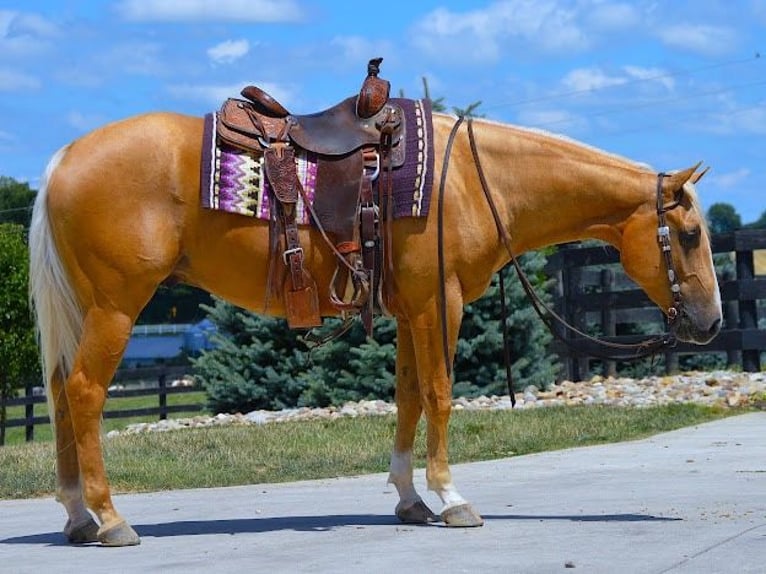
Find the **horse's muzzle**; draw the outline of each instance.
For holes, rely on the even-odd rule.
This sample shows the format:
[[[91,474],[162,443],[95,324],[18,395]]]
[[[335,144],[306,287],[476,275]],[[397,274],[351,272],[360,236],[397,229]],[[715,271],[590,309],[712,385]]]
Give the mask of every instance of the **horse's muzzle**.
[[[720,331],[722,323],[722,318],[720,313],[716,316],[712,318],[695,317],[683,310],[675,334],[676,338],[681,341],[702,345],[709,343]]]

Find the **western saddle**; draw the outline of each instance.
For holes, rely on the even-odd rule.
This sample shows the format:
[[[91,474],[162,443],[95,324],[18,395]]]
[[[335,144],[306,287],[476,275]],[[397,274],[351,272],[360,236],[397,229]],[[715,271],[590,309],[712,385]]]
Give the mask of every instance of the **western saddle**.
[[[371,335],[375,301],[385,308],[381,286],[391,284],[384,278],[391,270],[390,236],[391,208],[391,170],[404,162],[405,124],[401,107],[389,101],[390,83],[378,77],[381,57],[369,61],[367,75],[359,93],[322,112],[305,115],[292,115],[274,98],[258,87],[246,86],[241,93],[245,99],[228,99],[218,113],[217,136],[225,142],[263,159],[265,173],[273,193],[270,233],[270,262],[267,291],[268,297],[281,295],[284,300],[288,323],[291,328],[309,328],[321,325],[316,283],[306,268],[296,220],[298,200],[301,196],[313,222],[339,262],[330,286],[330,301],[346,317],[360,313],[367,332]],[[295,149],[310,151],[317,156],[317,186],[312,206],[297,176]],[[287,272],[278,273],[280,258],[284,262]],[[279,277],[283,282],[279,292],[275,285]],[[380,218],[382,204],[388,217]],[[373,187],[377,182],[378,198],[374,197]]]

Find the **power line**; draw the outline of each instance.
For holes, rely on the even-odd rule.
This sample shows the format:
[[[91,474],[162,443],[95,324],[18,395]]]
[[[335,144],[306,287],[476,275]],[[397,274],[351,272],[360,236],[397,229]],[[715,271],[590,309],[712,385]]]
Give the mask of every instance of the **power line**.
[[[618,137],[631,134],[639,133],[660,128],[664,128],[670,125],[678,125],[682,124],[686,121],[696,118],[703,117],[710,113],[706,111],[687,114],[681,118],[663,121],[662,123],[645,124],[639,127],[617,130],[609,132],[602,132],[601,137]],[[757,109],[762,109],[766,110],[766,102],[731,111],[725,111],[727,117],[737,116]]]
[[[12,208],[1,210],[0,211],[0,215],[4,214],[9,213],[24,211],[31,211],[32,209],[32,205],[25,207]]]
[[[720,89],[705,91],[700,91],[690,95],[668,98],[663,98],[645,101],[630,105],[623,105],[618,108],[612,108],[605,110],[587,113],[588,118],[608,116],[659,105],[681,102],[734,92],[738,89],[766,85],[766,80],[762,80],[748,83],[726,86]],[[537,124],[540,127],[554,126],[558,124],[565,124],[569,121],[565,119]],[[752,108],[760,107],[760,103]],[[733,113],[740,113],[736,109]]]
[[[581,89],[521,100],[503,102],[490,106],[485,106],[484,110],[489,110],[507,107],[517,107],[540,103],[540,102],[562,100],[574,96],[598,92],[614,88],[622,88],[633,85],[664,79],[692,75],[711,70],[756,62],[761,59],[760,52],[756,51],[751,57],[726,61],[690,69],[664,73],[626,81],[619,84]]]

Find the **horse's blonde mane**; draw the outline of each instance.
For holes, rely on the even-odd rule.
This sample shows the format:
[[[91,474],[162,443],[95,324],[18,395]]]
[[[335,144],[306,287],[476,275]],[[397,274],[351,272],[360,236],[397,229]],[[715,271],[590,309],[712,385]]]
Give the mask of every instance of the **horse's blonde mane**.
[[[639,162],[580,141],[566,135],[545,130],[540,128],[521,126],[483,118],[473,118],[474,122],[533,136],[552,140],[576,147],[581,150],[598,154],[602,157],[610,158],[616,161],[630,165],[642,170],[657,172],[652,166],[644,162]],[[698,210],[702,226],[707,230],[707,223],[695,185],[690,180],[684,184],[684,191],[689,198],[693,209]],[[456,121],[458,117],[453,114],[441,114]],[[667,173],[675,173],[679,170],[672,170]]]
[[[549,131],[539,128],[523,126],[501,122],[484,118],[474,118],[475,122],[481,123],[501,128],[508,129],[544,138],[547,138],[577,147],[585,151],[589,151],[618,161],[627,163],[641,169],[655,171],[650,165],[644,162],[639,162],[583,142],[566,135]],[[451,115],[455,120],[457,120],[457,116]]]

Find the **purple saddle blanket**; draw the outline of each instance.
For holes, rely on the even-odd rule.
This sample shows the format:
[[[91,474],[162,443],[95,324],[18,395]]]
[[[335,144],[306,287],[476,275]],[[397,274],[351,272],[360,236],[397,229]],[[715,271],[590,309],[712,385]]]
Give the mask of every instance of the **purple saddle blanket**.
[[[216,137],[216,114],[205,115],[204,125],[201,174],[201,202],[203,207],[268,220],[271,212],[271,189],[265,173],[262,157],[228,145]],[[403,165],[393,170],[394,217],[424,217],[428,215],[433,184],[434,154],[430,101],[395,98],[392,102],[399,104],[403,109],[406,125],[406,157]],[[309,201],[313,201],[317,188],[317,164],[322,159],[312,152],[298,149],[296,153],[297,172]],[[309,224],[308,212],[303,204],[303,198],[298,199],[298,223]]]

